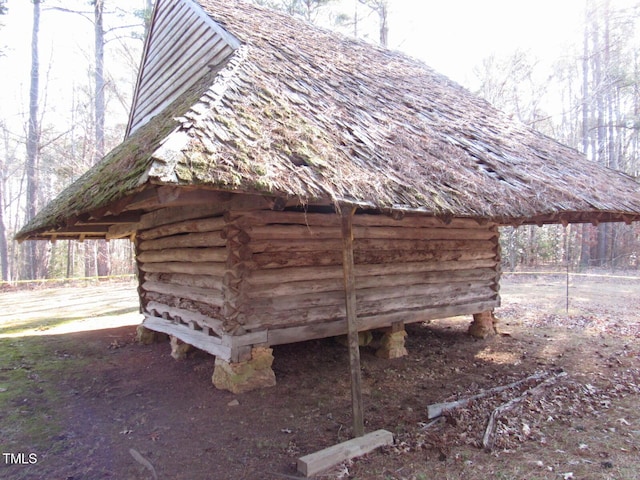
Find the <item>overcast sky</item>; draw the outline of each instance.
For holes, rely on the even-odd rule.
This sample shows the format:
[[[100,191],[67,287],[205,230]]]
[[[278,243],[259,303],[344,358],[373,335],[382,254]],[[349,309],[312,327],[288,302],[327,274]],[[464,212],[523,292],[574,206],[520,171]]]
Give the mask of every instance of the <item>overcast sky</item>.
[[[440,72],[465,85],[472,85],[473,67],[492,54],[505,55],[518,49],[528,50],[535,57],[551,62],[565,53],[567,45],[580,42],[580,26],[584,16],[584,0],[388,0],[391,7],[390,26],[390,47],[401,50],[421,59]],[[93,43],[91,25],[88,21],[77,16],[43,10],[41,33],[41,69],[44,83],[47,78],[51,85],[48,100],[51,109],[55,99],[69,94],[74,82],[85,82]],[[11,117],[25,111],[29,80],[31,17],[32,4],[26,0],[8,0],[9,13],[4,20],[5,26],[0,31],[0,45],[7,45],[6,56],[0,59],[0,118]],[[107,0],[108,7],[120,3],[141,7],[145,0]],[[353,11],[354,0],[340,0],[347,12]],[[66,0],[64,5],[83,4],[90,8],[88,0]],[[612,4],[632,3],[632,0],[612,0]]]
[[[579,45],[581,36],[580,27],[584,17],[584,0],[428,0],[424,1],[395,0],[390,29],[392,44],[423,60],[429,65],[463,84],[473,67],[492,54],[506,55],[517,49],[529,50],[536,57],[551,59],[562,55],[567,45],[576,39]]]

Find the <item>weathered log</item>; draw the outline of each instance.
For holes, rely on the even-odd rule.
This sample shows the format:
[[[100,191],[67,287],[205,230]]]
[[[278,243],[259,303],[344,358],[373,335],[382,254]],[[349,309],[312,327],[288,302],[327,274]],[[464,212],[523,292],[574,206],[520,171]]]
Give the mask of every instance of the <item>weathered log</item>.
[[[312,280],[289,282],[277,284],[273,283],[253,284],[250,289],[247,289],[247,296],[250,298],[269,298],[290,295],[298,295],[325,292],[339,291],[343,293],[343,286],[341,280],[332,278],[330,279]]]
[[[368,288],[397,287],[428,284],[453,283],[467,281],[488,280],[497,279],[497,272],[491,268],[481,268],[479,269],[450,271],[445,273],[441,272],[423,272],[405,275],[394,275],[363,277],[358,278],[358,287],[360,291]],[[312,280],[277,283],[269,282],[254,285],[246,292],[250,298],[272,298],[289,295],[300,295],[323,292],[342,291],[343,287],[340,281],[335,279],[327,279],[323,280]]]
[[[155,201],[148,207],[164,207],[141,216],[142,229],[158,226],[184,220],[221,216],[230,209],[243,210],[258,210],[262,208],[269,208],[269,204],[262,195],[237,194],[200,188],[191,188],[167,186],[161,186],[156,189]]]
[[[458,229],[408,228],[401,229],[390,227],[360,227],[354,229],[354,237],[358,242],[363,239],[384,240],[404,240],[433,241],[438,240],[479,241],[488,241],[493,239],[497,236],[497,232],[490,230]],[[268,225],[264,226],[252,226],[248,232],[252,239],[256,241],[290,239],[334,239],[339,238],[340,230],[336,227],[327,227],[292,225]]]
[[[413,252],[417,251],[437,253],[442,252],[452,252],[457,254],[469,252],[486,252],[495,255],[496,241],[478,240],[417,240],[395,239],[362,239],[354,238],[354,253],[371,251],[375,252],[384,251]],[[290,239],[285,237],[280,239],[262,240],[252,240],[251,245],[253,253],[280,252],[312,252],[325,250],[338,251],[341,244],[339,239],[324,239],[320,240],[308,239]]]
[[[494,297],[495,293],[490,289],[488,285],[474,285],[474,286],[444,289],[441,294],[427,295],[416,295],[392,298],[382,298],[375,300],[361,301],[358,310],[359,315],[365,316],[397,311],[405,311],[415,309],[428,308],[466,303],[480,299],[486,299]]]
[[[261,240],[252,240],[250,245],[254,254],[261,253],[290,252],[313,252],[325,250],[340,251],[341,243],[341,239],[324,239],[320,240],[306,239],[303,241],[300,239],[281,238],[283,239]]]
[[[480,227],[478,223],[474,220],[465,218],[452,218],[447,222],[440,218],[436,217],[427,217],[423,215],[406,215],[399,220],[387,215],[381,215],[359,214],[352,219],[355,226],[378,227],[424,228],[490,228],[490,225]]]
[[[280,240],[284,238],[289,239],[298,239],[302,240],[311,239],[340,239],[340,227],[313,227],[297,225],[268,225],[266,226],[253,226],[247,231],[252,240]]]
[[[122,223],[120,224],[115,224],[108,227],[108,231],[106,235],[107,240],[124,238],[134,235],[139,228],[139,223]]]
[[[147,240],[170,236],[181,233],[210,232],[220,230],[225,226],[225,221],[223,217],[214,217],[212,218],[188,220],[175,223],[164,225],[137,233],[140,240]]]
[[[499,300],[494,295],[488,298],[484,297],[474,300],[468,300],[464,303],[431,307],[427,307],[410,310],[387,313],[382,313],[365,317],[360,317],[362,329],[369,329],[386,327],[396,322],[403,322],[406,324],[426,321],[460,315],[469,314],[479,309],[494,308],[499,305]]]
[[[429,262],[412,262],[397,264],[356,265],[356,277],[395,275],[437,271],[442,272],[480,268],[497,268],[496,260],[490,259],[481,259],[467,262],[450,261],[427,263]],[[303,281],[313,278],[318,280],[322,279],[341,278],[341,268],[336,266],[329,266],[325,267],[296,267],[260,270],[251,272],[248,278],[249,283],[256,285],[271,283],[279,283]]]
[[[205,247],[224,247],[227,241],[221,237],[219,231],[215,231],[200,233],[179,234],[167,237],[144,241],[140,242],[139,247],[141,251],[154,250],[160,250],[170,248]]]
[[[340,223],[340,217],[336,214],[313,213],[297,212],[288,212],[266,210],[262,211],[245,212],[230,211],[227,218],[231,221],[235,221],[238,225],[247,226],[277,224],[286,224],[319,227],[339,227]]]
[[[458,228],[481,229],[491,229],[494,224],[487,224],[483,226],[479,226],[478,222],[472,219],[452,218],[448,223],[437,217],[429,217],[421,215],[407,215],[399,221],[389,216],[383,215],[360,214],[354,216],[354,226],[358,227],[362,226],[373,227],[381,226],[405,228]]]
[[[444,251],[440,250],[422,251],[418,250],[408,251],[389,250],[385,251],[376,250],[368,251],[359,251],[355,250],[354,255],[356,264],[377,264],[422,262],[455,261],[463,262],[473,260],[495,258],[495,253],[488,251]],[[278,268],[337,265],[340,261],[340,251],[330,251],[316,250],[312,252],[305,252],[294,250],[284,251],[278,252],[260,253],[252,255],[253,261],[261,268]],[[297,247],[292,245],[293,250]]]
[[[490,240],[497,236],[497,232],[492,230],[468,229],[440,228],[407,228],[401,229],[394,227],[379,227],[360,227],[354,228],[354,237],[360,239],[387,239],[422,240]]]
[[[210,304],[167,294],[150,291],[142,291],[142,297],[145,303],[145,308],[148,303],[153,302],[166,305],[201,314],[207,317],[222,321],[225,321],[221,314],[221,308]]]
[[[493,268],[478,268],[467,270],[439,271],[377,276],[364,276],[358,277],[358,288],[361,292],[369,288],[402,288],[417,285],[442,284],[446,285],[459,282],[485,280],[493,280],[496,284],[498,280],[498,274]],[[265,278],[262,282],[254,282],[255,274],[251,275],[251,281],[252,287],[246,291],[249,297],[254,298],[276,297],[290,295],[337,291],[342,291],[341,281],[335,278],[328,278],[313,280],[305,280],[295,279],[290,281],[277,275]]]
[[[178,262],[226,262],[227,252],[226,248],[175,248],[177,249],[153,250],[146,251],[138,254],[138,260],[143,263]]]
[[[357,296],[359,302],[393,301],[398,298],[401,303],[402,299],[410,297],[429,297],[440,302],[448,298],[457,298],[457,294],[462,293],[469,293],[478,291],[487,292],[492,292],[490,288],[492,284],[492,280],[479,280],[477,281],[469,281],[450,283],[428,284],[419,284],[400,286],[395,288],[389,287],[385,287],[369,288],[358,291]]]
[[[259,285],[269,283],[275,284],[279,283],[301,281],[307,280],[311,278],[318,280],[327,279],[342,279],[342,270],[341,266],[330,266],[326,267],[296,267],[251,271],[246,279],[249,284],[254,285]]]
[[[296,252],[298,251],[255,254],[251,257],[258,267],[263,268],[303,267],[317,266],[340,265],[341,259],[341,255],[340,251],[325,251],[320,250],[312,252]]]
[[[154,301],[149,301],[146,306],[146,311],[150,316],[155,311],[161,316],[166,313],[173,318],[180,318],[185,322],[197,322],[202,328],[207,327],[211,328],[213,332],[219,336],[222,336],[225,332],[222,321],[196,312],[168,305]]]
[[[172,273],[147,273],[144,278],[149,281],[158,282],[168,284],[188,286],[196,287],[206,289],[222,290],[222,278],[208,275],[195,275]]]
[[[220,262],[203,262],[199,263],[185,262],[163,262],[161,263],[140,263],[139,267],[143,272],[164,273],[181,273],[199,275],[212,275],[222,277],[225,272],[225,264]]]
[[[194,205],[175,207],[164,208],[147,213],[141,216],[139,223],[142,230],[183,221],[204,218],[216,217],[220,212],[219,202],[198,205]],[[228,192],[221,195],[229,196]]]
[[[387,250],[385,251],[375,250],[369,251],[355,251],[356,264],[404,263],[426,262],[435,263],[442,261],[453,261],[464,262],[483,259],[495,259],[495,252],[479,250],[475,251],[471,250],[461,251],[433,250],[426,251],[416,250],[410,250],[406,251],[402,250]]]
[[[387,313],[408,312],[415,310],[424,311],[435,308],[478,303],[495,299],[497,295],[489,288],[480,288],[465,292],[455,292],[439,298],[434,298],[421,295],[401,298],[368,302],[360,302],[357,307],[358,318],[368,317]],[[300,325],[307,323],[322,322],[344,317],[345,313],[344,304],[325,305],[324,306],[306,307],[295,309],[288,309],[283,305],[281,309],[263,307],[259,309],[250,307],[238,314],[238,321],[248,330],[263,326],[268,328],[285,324]],[[361,322],[361,328],[365,330],[365,325]],[[397,321],[403,321],[400,317]]]
[[[328,227],[340,225],[339,214],[333,214],[296,212],[278,212],[269,210],[248,212],[232,211],[230,213],[230,219],[235,219],[244,225],[291,224],[314,226],[324,226]],[[438,217],[413,216],[407,215],[401,220],[396,220],[389,216],[383,215],[358,214],[354,216],[353,223],[355,227],[368,226],[383,226],[405,228],[462,228],[490,230],[495,225],[488,223],[481,227],[475,220],[470,219],[452,218],[448,224]]]
[[[175,323],[153,316],[149,314],[145,314],[145,318],[143,325],[149,329],[175,336],[186,343],[210,353],[218,358],[229,360],[231,357],[231,347],[223,344],[220,338],[210,336],[202,331],[191,330],[188,326]]]
[[[560,378],[566,376],[567,372],[561,372],[549,378],[548,378],[538,385],[525,391],[522,395],[511,400],[493,410],[489,418],[482,443],[483,447],[486,451],[492,451],[495,441],[496,419],[506,411],[512,408],[518,403],[541,394],[547,386],[556,381]]]
[[[358,285],[362,289],[377,288],[410,287],[414,285],[439,284],[447,286],[451,286],[461,282],[482,282],[491,281],[490,283],[497,282],[497,272],[492,268],[476,268],[478,269],[446,271],[434,271],[420,272],[409,274],[400,274],[392,275],[360,277]]]
[[[399,238],[397,239],[355,239],[355,245],[356,251],[398,250],[407,251],[452,251],[457,252],[470,250],[471,251],[484,251],[491,252],[496,248],[498,244],[496,240],[433,240],[407,239]]]
[[[217,307],[222,307],[223,301],[222,291],[218,290],[186,286],[168,284],[150,281],[145,281],[142,285],[142,289],[146,291],[155,292],[165,294],[196,301],[211,305]]]
[[[426,321],[439,318],[444,318],[455,315],[469,314],[480,309],[492,308],[496,306],[495,300],[490,300],[464,305],[457,305],[431,308],[362,317],[359,317],[359,329],[364,330],[386,327],[396,322],[412,323]],[[276,345],[290,343],[306,339],[324,338],[346,334],[346,324],[343,317],[321,323],[317,322],[304,325],[285,324],[268,329],[268,345]]]
[[[386,264],[356,265],[356,276],[360,277],[365,276],[379,276],[397,274],[405,274],[434,271],[446,272],[460,270],[465,270],[479,268],[498,268],[495,259],[481,259],[467,262],[451,261],[435,262],[431,263],[425,262],[410,262],[398,264]]]
[[[419,305],[427,305],[431,302],[440,302],[456,298],[458,294],[480,291],[490,292],[492,282],[485,280],[474,282],[407,285],[401,285],[393,287],[385,287],[358,289],[356,295],[358,304],[363,305],[373,302],[382,302],[386,305],[382,311],[402,309],[408,299],[419,298]],[[258,299],[252,298],[245,307],[243,311],[266,312],[275,312],[344,304],[344,292],[342,284],[336,283],[336,291],[306,294],[298,294],[283,296],[274,296]],[[410,303],[405,308],[413,308]]]

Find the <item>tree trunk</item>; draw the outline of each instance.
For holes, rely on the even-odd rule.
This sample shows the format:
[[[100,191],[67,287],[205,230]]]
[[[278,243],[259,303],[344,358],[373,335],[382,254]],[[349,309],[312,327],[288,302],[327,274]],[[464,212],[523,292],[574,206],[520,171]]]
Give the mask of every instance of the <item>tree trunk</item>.
[[[380,45],[386,47],[388,46],[388,8],[386,0],[380,2],[378,11],[380,22],[379,30],[380,38]]]
[[[28,124],[26,174],[27,178],[26,223],[35,217],[38,208],[39,178],[39,134],[38,113],[39,91],[39,68],[38,47],[40,16],[40,8],[41,0],[33,0],[33,23],[31,45],[31,53],[32,57],[31,68],[29,102],[29,117]],[[27,242],[25,250],[25,269],[24,274],[27,279],[36,279],[46,270],[42,264],[44,259],[40,253],[44,251],[36,242]]]
[[[95,105],[95,148],[94,157],[92,163],[94,165],[103,158],[105,149],[104,140],[105,110],[105,100],[104,89],[105,85],[104,76],[104,42],[105,44],[103,21],[104,0],[94,0],[95,9],[94,13],[95,31],[95,73],[94,71],[95,85],[94,97]]]
[[[605,96],[605,76],[603,64],[603,55],[602,51],[603,43],[601,36],[599,21],[599,15],[594,11],[591,18],[593,29],[592,35],[593,49],[593,78],[596,94],[596,109],[594,113],[597,127],[596,148],[594,152],[594,160],[603,165],[607,165],[607,138]],[[595,262],[597,266],[604,266],[606,261],[607,230],[605,225],[599,225],[597,229],[597,241],[594,252]]]
[[[2,281],[9,281],[9,249],[7,241],[7,235],[4,215],[8,197],[6,190],[6,180],[8,176],[8,166],[15,155],[10,153],[9,144],[9,132],[3,124],[3,133],[5,148],[4,156],[0,161],[0,257]]]
[[[74,274],[74,241],[67,241],[67,257],[66,274],[66,278],[72,278]]]
[[[95,70],[94,74],[95,82],[94,100],[95,122],[95,145],[94,156],[92,160],[92,166],[101,161],[105,154],[105,140],[104,136],[105,116],[105,91],[104,68],[104,55],[105,35],[103,22],[104,0],[94,0],[94,22],[95,44]],[[99,240],[97,243],[97,249],[91,248],[90,251],[94,252],[98,257],[91,261],[96,264],[96,272],[98,276],[108,276],[110,272],[110,263],[109,248],[105,240]]]
[[[3,281],[9,281],[8,268],[8,249],[4,216],[4,179],[0,178],[0,268]]]
[[[532,225],[528,227],[528,239],[526,251],[526,265],[530,267],[534,266],[537,262],[537,233],[538,231],[536,226]]]
[[[583,153],[588,157],[590,144],[589,137],[589,70],[589,20],[588,1],[585,12],[585,21],[583,41],[582,76],[582,145]],[[584,268],[589,266],[591,261],[589,240],[590,234],[590,226],[584,223],[581,227],[581,243],[580,266]]]

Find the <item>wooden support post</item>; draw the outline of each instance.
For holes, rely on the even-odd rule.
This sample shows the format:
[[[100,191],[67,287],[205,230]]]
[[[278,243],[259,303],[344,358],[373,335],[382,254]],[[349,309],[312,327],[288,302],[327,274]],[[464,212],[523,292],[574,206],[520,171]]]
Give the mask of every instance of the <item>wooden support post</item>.
[[[342,217],[343,261],[345,292],[346,313],[348,328],[348,336],[351,382],[354,436],[359,437],[364,436],[363,404],[361,386],[361,375],[358,324],[356,310],[356,293],[353,245],[353,216],[356,208],[348,206],[343,206]]]

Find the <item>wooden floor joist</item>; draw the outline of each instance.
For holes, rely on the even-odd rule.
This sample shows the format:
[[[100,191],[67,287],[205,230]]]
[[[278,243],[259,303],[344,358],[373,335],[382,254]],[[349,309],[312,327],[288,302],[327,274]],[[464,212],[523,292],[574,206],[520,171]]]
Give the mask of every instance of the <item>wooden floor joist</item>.
[[[298,459],[297,466],[299,472],[307,477],[311,477],[327,470],[347,460],[364,455],[382,446],[392,445],[393,441],[393,437],[392,433],[386,430],[378,430],[327,448],[305,456]]]

